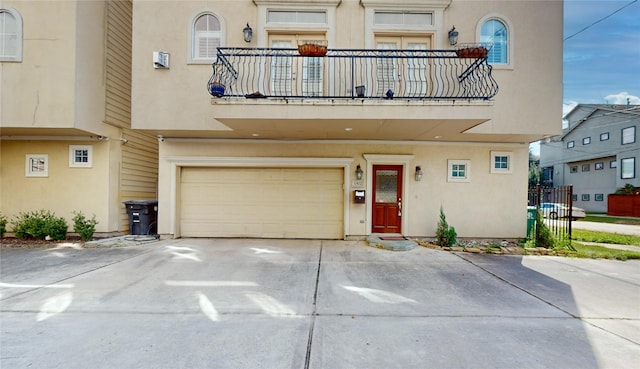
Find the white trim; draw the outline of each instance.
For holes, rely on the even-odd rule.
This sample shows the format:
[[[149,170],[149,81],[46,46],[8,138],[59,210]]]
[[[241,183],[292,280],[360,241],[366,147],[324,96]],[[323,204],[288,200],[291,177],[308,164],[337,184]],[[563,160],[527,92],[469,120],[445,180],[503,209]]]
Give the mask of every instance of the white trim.
[[[25,154],[25,177],[48,177],[48,167],[49,163],[48,154]],[[43,168],[41,172],[33,171],[32,162],[34,159],[43,161]]]
[[[431,47],[435,49],[441,49],[445,45],[443,40],[446,38],[447,32],[443,27],[444,21],[444,10],[450,3],[450,1],[439,1],[429,2],[422,4],[415,2],[406,2],[398,1],[394,2],[384,1],[361,1],[365,12],[365,49],[375,49],[375,34],[392,31],[403,31],[403,36],[411,36],[412,33],[418,34],[429,33],[433,34],[432,41],[434,43]],[[432,13],[432,24],[418,27],[409,27],[379,26],[375,25],[375,11],[416,11]]]
[[[447,159],[447,181],[454,183],[466,183],[470,182],[471,172],[471,166],[470,168],[471,160]],[[465,165],[465,177],[452,177],[452,165]]]
[[[19,12],[15,9],[9,6],[1,5],[0,8],[5,13],[12,15],[16,22],[16,37],[18,41],[17,44],[16,56],[12,57],[5,57],[0,54],[0,62],[22,62],[23,58],[23,45],[24,41],[23,34],[23,23],[22,18]]]
[[[205,64],[209,65],[216,61],[216,57],[210,58],[200,58],[196,59],[194,58],[195,52],[195,23],[198,18],[204,15],[211,15],[218,19],[220,26],[220,47],[224,47],[226,44],[225,40],[226,38],[226,25],[225,21],[223,17],[217,13],[210,11],[201,11],[192,17],[189,23],[188,37],[189,37],[187,45],[188,48],[187,53],[188,58],[187,60],[187,64]]]
[[[505,151],[491,151],[490,164],[490,172],[493,174],[512,174],[513,170],[513,153]],[[507,168],[495,168],[495,158],[498,156],[507,156]]]
[[[394,155],[372,154],[362,154],[366,161],[366,190],[368,194],[366,202],[366,225],[365,234],[369,236],[372,232],[372,219],[373,201],[371,197],[373,193],[373,176],[368,174],[373,172],[373,165],[382,165],[386,164],[403,166],[403,186],[402,191],[403,195],[401,212],[408,215],[407,209],[409,209],[408,186],[411,178],[409,173],[410,163],[414,158],[414,155]],[[408,234],[408,216],[402,216],[401,230],[404,234]]]
[[[507,34],[507,64],[490,64],[495,69],[514,69],[514,44],[515,35],[514,28],[509,18],[502,14],[496,13],[489,13],[483,17],[479,20],[476,26],[476,39],[479,43],[481,39],[481,31],[483,24],[489,20],[496,20],[502,22],[506,28]]]
[[[69,167],[74,168],[92,168],[93,152],[93,145],[69,145]],[[87,163],[81,162],[75,162],[75,150],[87,150]]]
[[[163,158],[171,164],[170,197],[170,228],[169,233],[176,237],[180,237],[180,231],[178,225],[179,218],[177,213],[179,208],[177,194],[180,189],[180,171],[182,167],[258,167],[262,168],[281,167],[289,168],[300,167],[327,168],[342,168],[344,172],[343,191],[343,238],[350,234],[350,219],[349,215],[350,197],[350,187],[351,177],[350,168],[355,158],[314,158],[292,157],[204,157],[171,156]]]

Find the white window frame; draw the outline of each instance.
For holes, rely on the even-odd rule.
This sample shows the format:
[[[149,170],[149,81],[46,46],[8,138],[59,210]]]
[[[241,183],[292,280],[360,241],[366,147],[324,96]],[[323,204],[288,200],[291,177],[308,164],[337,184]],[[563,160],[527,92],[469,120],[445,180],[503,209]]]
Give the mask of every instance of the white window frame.
[[[93,152],[92,154],[93,146],[91,145],[69,145],[69,167],[74,168],[92,168]],[[87,162],[80,162],[76,161],[76,155],[75,155],[78,150],[84,151],[85,149],[87,152]]]
[[[449,159],[447,167],[448,172],[447,176],[448,178],[448,182],[470,182],[471,173],[471,169],[470,165],[471,161],[469,160]],[[465,177],[453,177],[453,169],[454,165],[465,165]]]
[[[636,128],[635,126],[631,126],[629,127],[623,128],[621,131],[621,143],[622,145],[631,144],[636,142]],[[632,131],[631,140],[629,141],[625,141],[625,131]]]
[[[48,167],[49,163],[48,154],[26,154],[25,159],[25,177],[49,177],[48,171]],[[34,160],[42,161],[42,168],[38,168],[33,166]]]
[[[220,43],[220,47],[225,47],[225,32],[226,28],[224,20],[219,14],[209,11],[204,11],[195,15],[191,20],[189,26],[188,55],[188,64],[210,64],[216,61],[217,56],[209,58],[199,57],[197,55],[197,39],[196,41],[197,34],[195,28],[196,22],[201,16],[210,15],[218,19],[220,26],[219,35]]]
[[[493,174],[510,174],[513,172],[512,167],[512,159],[513,153],[504,151],[491,151],[491,162],[490,167],[491,165],[490,172]],[[496,157],[507,157],[507,168],[496,168],[495,164],[496,164]]]
[[[490,13],[480,19],[476,26],[476,38],[478,42],[482,42],[482,27],[487,21],[494,20],[501,22],[505,27],[507,34],[507,41],[506,45],[507,49],[506,56],[507,60],[506,63],[490,63],[494,69],[514,69],[514,38],[514,28],[509,18],[501,14],[495,13]]]
[[[5,56],[0,49],[0,62],[22,62],[23,36],[23,24],[21,15],[13,8],[3,5],[0,9],[0,13],[5,13],[14,18],[16,25],[16,56]],[[4,30],[0,29],[0,35],[3,35],[3,31]]]

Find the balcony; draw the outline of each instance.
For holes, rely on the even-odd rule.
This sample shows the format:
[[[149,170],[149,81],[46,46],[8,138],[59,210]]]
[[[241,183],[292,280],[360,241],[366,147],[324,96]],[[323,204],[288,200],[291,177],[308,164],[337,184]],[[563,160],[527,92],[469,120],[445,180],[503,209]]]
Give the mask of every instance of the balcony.
[[[215,97],[329,99],[399,99],[422,100],[462,99],[467,100],[488,100],[497,94],[498,86],[491,74],[491,65],[487,64],[486,54],[475,54],[462,50],[378,50],[326,49],[302,56],[298,49],[235,48],[218,48],[217,62],[213,64],[213,73],[208,84],[208,92]]]
[[[464,134],[470,129],[493,119],[493,97],[498,93],[498,86],[491,74],[493,68],[487,63],[486,54],[478,55],[452,50],[346,50],[330,49],[315,55],[301,55],[297,49],[233,48],[219,48],[217,60],[207,87],[211,95],[212,117],[225,128],[214,131],[207,130],[204,134],[217,137],[276,139],[338,139],[387,140],[424,140],[463,141],[496,139],[478,134]]]

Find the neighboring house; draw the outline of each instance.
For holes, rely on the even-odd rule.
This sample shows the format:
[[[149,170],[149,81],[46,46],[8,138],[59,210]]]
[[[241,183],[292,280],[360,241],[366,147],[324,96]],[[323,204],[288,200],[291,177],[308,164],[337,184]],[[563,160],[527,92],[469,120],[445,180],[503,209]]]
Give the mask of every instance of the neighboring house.
[[[21,1],[3,0],[0,4],[0,212],[10,219],[19,213],[43,209],[52,211],[69,221],[71,232],[73,212],[81,211],[89,217],[96,214],[98,233],[125,233],[128,229],[128,217],[122,202],[131,199],[157,199],[158,143],[156,137],[131,129],[131,49],[132,1]]]
[[[562,2],[520,1],[396,0],[326,0],[308,1],[239,0],[231,1],[134,1],[133,12],[132,129],[159,137],[159,234],[175,237],[256,237],[340,239],[359,238],[375,232],[392,232],[412,236],[434,236],[441,206],[460,237],[524,238],[526,229],[528,143],[561,133],[562,91]],[[454,51],[465,43],[493,42],[487,56],[467,50],[460,58]],[[297,46],[306,43],[329,47],[311,56],[299,56]],[[455,26],[458,46],[448,39]]]
[[[593,212],[607,212],[607,196],[628,183],[636,187],[640,186],[638,168],[640,157],[640,144],[637,131],[640,126],[640,105],[579,104],[564,117],[568,124],[561,134],[540,143],[540,167],[543,171],[544,184],[548,186],[573,185],[573,202],[577,206]]]

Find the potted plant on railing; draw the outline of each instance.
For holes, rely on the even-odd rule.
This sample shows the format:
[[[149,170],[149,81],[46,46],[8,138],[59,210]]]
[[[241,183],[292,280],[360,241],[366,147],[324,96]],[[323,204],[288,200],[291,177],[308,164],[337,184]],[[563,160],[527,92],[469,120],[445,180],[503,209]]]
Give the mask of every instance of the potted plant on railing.
[[[608,215],[640,217],[640,187],[635,187],[631,184],[627,184],[623,187],[617,189],[615,193],[608,195],[607,213]]]
[[[476,58],[474,59],[482,58],[486,58],[491,47],[491,44],[481,43],[466,43],[462,44],[458,44],[456,51],[456,55],[460,58]]]
[[[309,56],[320,57],[325,56],[327,52],[327,48],[326,41],[318,41],[315,40],[311,41],[299,41],[298,46],[298,53],[303,56]]]

